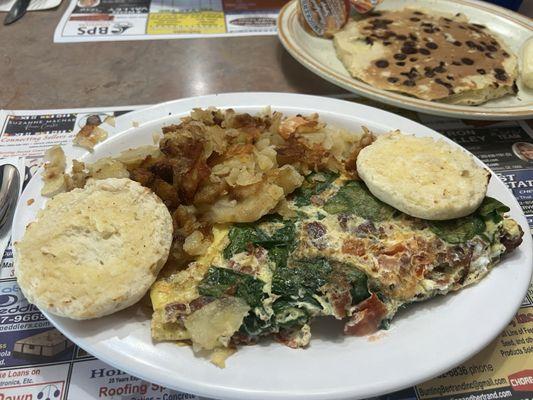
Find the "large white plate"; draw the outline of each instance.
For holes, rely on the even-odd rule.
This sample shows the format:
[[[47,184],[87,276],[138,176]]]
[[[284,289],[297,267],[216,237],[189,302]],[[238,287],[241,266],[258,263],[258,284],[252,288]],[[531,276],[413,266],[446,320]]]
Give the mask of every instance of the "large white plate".
[[[237,399],[337,399],[366,397],[396,390],[421,382],[447,370],[478,352],[499,333],[513,316],[525,295],[532,269],[532,253],[531,236],[526,233],[523,244],[480,283],[458,293],[413,306],[393,320],[390,330],[383,332],[378,340],[371,341],[366,337],[345,337],[339,324],[334,321],[316,326],[311,346],[304,350],[293,350],[273,342],[241,348],[237,354],[227,360],[227,369],[219,369],[204,359],[195,357],[190,348],[168,343],[153,344],[150,337],[149,318],[135,307],[101,319],[78,322],[46,314],[52,323],[69,338],[91,354],[124,371],[161,385],[214,398]],[[379,134],[395,129],[423,136],[444,138],[431,129],[399,116],[373,108],[344,101],[311,96],[273,93],[234,93],[185,99],[161,104],[117,118],[116,134],[97,146],[93,155],[68,147],[67,154],[89,161],[138,145],[152,143],[152,134],[160,132],[161,127],[177,121],[195,107],[231,107],[239,111],[255,113],[267,105],[288,114],[318,112],[323,120],[358,132],[363,124]],[[15,218],[14,239],[19,241],[25,228],[45,202],[39,195],[42,179],[37,175],[32,179],[20,200]],[[529,232],[527,223],[514,196],[497,177],[493,175],[488,193],[511,207],[511,216],[519,222],[525,232]],[[26,205],[30,198],[36,199],[31,206]]]
[[[379,89],[351,77],[337,57],[331,40],[315,37],[305,31],[298,20],[297,13],[297,1],[295,0],[286,5],[281,11],[278,18],[278,34],[282,43],[289,53],[304,66],[321,77],[347,90],[394,106],[431,114],[468,119],[524,119],[533,117],[533,90],[524,87],[519,78],[518,83],[519,93],[515,96],[510,95],[486,103],[480,106],[468,106],[450,105],[422,100],[389,91]],[[397,0],[395,1],[385,1],[379,5],[377,9],[400,9],[406,7],[423,8],[444,13],[464,13],[472,22],[485,25],[501,37],[514,53],[518,55],[523,44],[529,37],[533,37],[533,23],[531,19],[500,7],[476,0]]]

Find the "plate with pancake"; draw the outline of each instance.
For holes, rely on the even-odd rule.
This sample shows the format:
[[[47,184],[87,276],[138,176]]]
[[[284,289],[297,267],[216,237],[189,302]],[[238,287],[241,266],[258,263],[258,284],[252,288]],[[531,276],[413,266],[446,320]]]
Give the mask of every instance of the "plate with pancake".
[[[332,33],[330,38],[318,37],[303,23],[297,0],[290,2],[280,12],[278,20],[278,35],[284,47],[301,64],[321,77],[351,92],[398,107],[425,113],[465,119],[525,119],[533,117],[533,89],[526,88],[519,75],[523,45],[533,34],[533,24],[530,18],[488,3],[475,0],[401,0],[393,2],[382,2],[375,10],[363,16],[351,15],[347,23],[340,31]]]
[[[89,353],[122,371],[166,387],[211,398],[232,399],[344,399],[365,398],[405,388],[427,380],[447,371],[478,352],[496,338],[514,316],[527,290],[533,268],[531,239],[527,222],[514,196],[501,180],[483,164],[450,140],[423,125],[391,113],[367,106],[339,100],[312,96],[278,93],[233,93],[198,97],[168,102],[116,117],[115,127],[106,127],[110,137],[95,146],[92,152],[73,147],[65,147],[67,159],[76,159],[88,166],[106,157],[115,157],[125,150],[142,146],[154,146],[154,136],[160,137],[162,130],[165,136],[159,141],[160,150],[166,154],[176,154],[180,147],[173,145],[172,139],[179,137],[193,138],[200,132],[210,132],[218,144],[222,128],[230,128],[226,134],[238,141],[247,136],[255,138],[252,142],[242,141],[223,157],[219,156],[209,157],[210,162],[219,165],[230,157],[245,158],[244,149],[251,149],[264,168],[277,168],[278,164],[267,161],[274,147],[266,146],[268,138],[278,144],[278,158],[281,166],[283,157],[292,156],[294,168],[304,171],[305,162],[313,158],[289,152],[281,138],[290,141],[296,125],[304,126],[302,134],[311,136],[312,148],[316,149],[320,139],[329,144],[328,163],[336,163],[329,155],[336,154],[342,157],[345,146],[337,146],[329,140],[334,136],[341,137],[344,142],[357,146],[372,131],[379,146],[367,142],[362,150],[357,147],[357,151],[365,154],[358,166],[366,179],[372,179],[377,193],[381,190],[387,193],[383,201],[388,201],[396,207],[414,213],[427,210],[426,201],[432,203],[439,194],[436,190],[426,191],[426,195],[410,198],[411,194],[422,190],[400,191],[395,194],[388,187],[396,188],[403,177],[396,171],[413,169],[408,164],[413,162],[448,169],[443,165],[435,162],[434,158],[447,152],[447,160],[460,159],[463,167],[453,172],[461,181],[474,183],[475,188],[464,188],[470,191],[488,183],[486,178],[490,177],[486,194],[495,199],[481,207],[475,216],[467,224],[467,230],[481,223],[481,230],[492,229],[490,236],[494,235],[494,227],[511,220],[508,231],[525,232],[520,245],[499,241],[493,246],[499,261],[499,255],[506,251],[502,244],[511,246],[512,253],[504,255],[494,270],[482,269],[490,262],[478,254],[472,271],[461,269],[465,274],[461,277],[456,277],[457,289],[484,276],[479,282],[447,296],[439,296],[398,311],[388,330],[381,330],[370,336],[358,336],[343,335],[342,320],[328,317],[313,324],[313,338],[306,348],[292,349],[272,340],[261,340],[258,345],[238,345],[238,351],[225,361],[227,366],[223,369],[209,363],[201,349],[209,335],[204,331],[199,334],[200,341],[195,342],[195,333],[180,338],[193,341],[194,348],[187,346],[177,346],[175,341],[162,341],[153,337],[154,330],[163,335],[176,332],[184,327],[177,324],[162,324],[155,320],[157,304],[163,300],[168,301],[168,284],[174,285],[173,276],[158,276],[158,282],[152,288],[151,296],[154,313],[147,312],[144,301],[115,313],[98,318],[77,320],[57,316],[57,306],[65,313],[72,308],[72,302],[79,303],[80,298],[72,298],[62,305],[60,296],[70,284],[70,271],[57,277],[60,282],[63,278],[63,287],[55,287],[56,297],[47,292],[39,279],[34,279],[41,273],[34,268],[28,268],[28,257],[66,257],[70,260],[74,259],[73,268],[86,279],[102,281],[97,287],[99,299],[103,289],[107,310],[110,306],[123,308],[131,303],[122,297],[131,295],[118,293],[118,288],[126,281],[135,283],[135,296],[139,296],[140,276],[145,268],[135,268],[134,273],[129,274],[124,263],[137,263],[136,257],[122,258],[113,243],[127,242],[132,246],[124,251],[130,252],[141,251],[147,263],[160,263],[161,253],[153,254],[152,242],[159,241],[168,249],[167,228],[157,234],[150,234],[165,218],[162,214],[156,218],[144,216],[148,211],[141,205],[148,201],[151,209],[160,209],[161,205],[150,191],[140,189],[138,182],[126,184],[118,178],[108,178],[96,183],[90,179],[85,187],[59,194],[49,200],[42,197],[43,180],[40,173],[36,174],[29,183],[19,201],[13,231],[13,239],[15,243],[15,269],[23,268],[34,276],[24,276],[20,283],[24,290],[30,290],[36,301],[45,298],[46,302],[38,303],[42,308],[51,310],[55,313],[45,311],[46,317],[66,336]],[[345,194],[354,193],[365,197],[365,201],[359,203],[363,213],[375,213],[376,218],[395,218],[410,229],[423,229],[425,235],[436,240],[436,233],[440,234],[448,229],[437,222],[432,230],[397,211],[373,197],[359,184],[353,181],[340,181],[325,189],[328,176],[317,176],[314,181],[321,189],[309,186],[311,182],[303,183],[303,178],[298,178],[297,185],[304,185],[304,196],[298,200],[306,217],[299,213],[298,218],[312,218],[307,231],[299,231],[312,242],[324,228],[321,224],[329,224],[327,229],[337,229],[339,236],[346,235],[346,231],[341,231],[342,225],[351,226],[350,213],[343,211],[343,195],[331,197],[335,185],[338,195],[342,189]],[[245,314],[251,309],[242,301],[237,301],[240,292],[243,297],[254,300],[249,296],[257,285],[258,280],[245,275],[246,267],[238,273],[234,271],[229,274],[249,284],[232,291],[237,297],[223,295],[221,299],[212,299],[217,294],[212,291],[208,302],[194,302],[195,311],[189,315],[201,317],[198,312],[229,304]],[[287,238],[294,235],[300,225],[287,229],[282,221],[274,219],[265,220],[266,227],[244,232],[244,239],[255,237],[262,241],[262,246],[283,255]],[[232,252],[233,265],[244,265],[245,259],[255,260],[256,256],[263,257],[263,262],[252,264],[259,269],[268,266],[270,261],[265,261],[265,251],[246,244],[239,249],[237,242],[233,248],[224,248],[224,253]],[[378,235],[386,238],[393,225],[387,227],[384,222],[368,223],[357,220],[361,238],[370,233],[378,241]],[[446,244],[439,238],[438,243],[448,249],[449,263],[461,260],[470,265],[470,255],[482,248],[474,245],[466,254],[459,250],[460,245]],[[393,163],[408,163],[382,175],[384,170],[378,162],[384,153],[391,154],[390,148],[401,148],[403,152],[395,152]],[[451,190],[455,186],[450,176],[443,177],[441,172],[438,180],[433,179],[439,173],[431,173],[426,167],[422,174],[425,180],[431,180],[438,187]],[[474,191],[470,197],[460,191],[456,193],[467,203],[468,209],[459,210],[464,215],[479,206],[485,192]],[[439,215],[438,207],[432,208],[431,218],[439,219],[454,218],[458,216],[453,204],[443,203],[446,215]],[[394,285],[385,287],[380,299],[374,292],[372,296],[363,289],[361,298],[381,306],[386,297],[385,291],[396,289]],[[214,239],[205,256],[209,258],[213,252],[220,256],[220,232],[227,228],[222,224],[214,234]],[[287,187],[286,174],[291,167],[281,167],[269,173],[268,179],[284,178],[278,184]],[[198,258],[196,263],[192,263],[187,269],[177,273],[182,278],[190,272],[195,277],[205,258]],[[121,186],[129,191],[111,198],[111,207],[119,211],[106,210],[103,214],[97,209],[105,208],[104,197],[113,196]],[[324,210],[329,210],[327,215],[314,209],[310,202],[321,204],[321,196],[330,196],[331,204],[325,203]],[[229,319],[220,318],[221,313],[213,313],[207,323],[223,325],[226,330]],[[329,300],[323,296],[314,296],[297,304],[309,302],[307,307],[316,307],[317,301],[325,305]],[[227,175],[237,182],[255,178],[249,176],[250,169],[243,169],[236,175]],[[85,249],[97,248],[97,254],[92,258],[87,250],[81,255],[69,241],[69,237]],[[186,309],[175,302],[166,303],[165,310],[177,315]],[[170,208],[172,199],[159,190],[166,186],[159,181],[159,188],[154,186],[154,191],[165,201],[165,205]],[[85,289],[83,303],[86,308],[92,308],[93,292]],[[129,215],[138,215],[134,222],[134,230],[139,234],[126,233]],[[311,263],[312,268],[326,268],[336,264],[319,258],[319,262]],[[405,248],[393,247],[383,255],[387,259],[403,252]],[[120,272],[105,274],[104,264],[108,267],[117,263],[121,264]],[[284,314],[287,319],[296,312],[298,320],[306,315],[300,307]],[[435,271],[433,284],[441,284],[446,270]],[[174,211],[174,238],[179,237],[180,222]],[[151,170],[163,177],[168,172],[161,163]],[[185,325],[192,332],[196,329],[194,318],[185,317]],[[259,131],[274,126],[281,136],[272,137],[272,132],[266,132],[264,137]],[[266,189],[255,195],[262,196],[268,193],[274,195],[277,189],[267,184]],[[76,217],[69,221],[60,216],[61,206],[66,213],[74,212]],[[36,223],[29,224],[38,217],[38,212],[45,206],[51,211],[45,219],[41,213]],[[90,270],[80,272],[77,260],[83,263],[92,263]],[[138,170],[130,175],[131,179],[143,181],[143,171]],[[209,269],[220,276],[228,276],[227,268]],[[271,122],[281,113],[288,118],[280,125]],[[213,211],[214,218],[226,218],[216,214],[228,204],[223,202]],[[185,154],[198,153],[198,149],[189,142]],[[310,289],[311,282],[298,275],[296,281],[307,284],[305,291]],[[216,281],[212,280],[198,290],[212,290]],[[76,318],[91,318],[86,314],[93,309],[81,309],[83,314],[76,314]],[[284,337],[278,335],[277,340],[296,348],[299,343],[283,341]],[[53,221],[59,226],[69,226],[69,231],[62,232],[55,227]],[[228,234],[232,242],[241,234],[236,231]],[[229,205],[247,201],[243,198],[233,198]],[[223,167],[211,164],[212,170],[223,173]],[[491,223],[480,221],[488,215],[494,215]],[[37,238],[39,246],[29,246],[29,240]],[[51,279],[56,271],[42,275],[42,279]],[[253,208],[261,209],[266,201],[258,201]],[[55,237],[64,238],[65,246],[59,246]],[[102,173],[103,164],[89,173]],[[309,252],[324,247],[319,240],[314,250],[308,247]],[[454,239],[445,239],[456,243],[457,231],[452,228]],[[281,256],[279,267],[282,272],[286,266]],[[147,162],[161,155],[151,152]],[[175,161],[178,168],[185,157],[180,156]],[[350,329],[362,328],[355,320]],[[183,182],[183,189],[192,182],[192,178]],[[220,257],[218,266],[229,264]],[[355,291],[348,296],[361,296],[361,291]],[[479,232],[476,241],[486,241]],[[270,280],[269,274],[263,274],[260,279]],[[213,106],[220,110],[201,111]],[[398,130],[412,136],[389,132]],[[74,168],[80,173],[80,164],[73,164]],[[410,235],[403,232],[400,237],[409,239]],[[99,231],[97,240],[92,240],[96,234],[93,227]],[[482,274],[478,277],[470,272],[475,270]],[[412,152],[402,159],[400,153]],[[98,242],[106,241],[106,247],[101,247]],[[439,144],[434,150],[430,150],[437,140]],[[191,241],[187,246],[198,250]],[[25,236],[25,231],[31,231],[33,236]],[[117,296],[112,293],[114,285],[117,289]],[[476,205],[469,204],[475,196]],[[52,223],[40,224],[39,219]],[[242,218],[245,210],[235,217]],[[132,236],[139,237],[134,241],[129,241]],[[336,238],[329,236],[332,241],[331,249]],[[322,129],[326,129],[329,135],[324,135]],[[283,282],[290,281],[287,274]],[[300,292],[296,291],[293,296],[300,296]],[[191,210],[191,205],[181,211]],[[280,228],[284,234],[276,234]],[[43,295],[38,293],[38,288],[42,289]],[[109,217],[116,212],[117,218]],[[275,302],[280,296],[270,299]],[[157,268],[151,267],[150,274]],[[292,290],[289,284],[285,290]],[[354,279],[359,279],[359,275],[355,274]],[[193,292],[189,288],[185,294]],[[367,309],[359,309],[365,314]],[[394,203],[394,199],[403,201]],[[187,307],[193,307],[192,301]],[[103,309],[100,303],[99,312]],[[280,205],[279,213],[283,212]]]

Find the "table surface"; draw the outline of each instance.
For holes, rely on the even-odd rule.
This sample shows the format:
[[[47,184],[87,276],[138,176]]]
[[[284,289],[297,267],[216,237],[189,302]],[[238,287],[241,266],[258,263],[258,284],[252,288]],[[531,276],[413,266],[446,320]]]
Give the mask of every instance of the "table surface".
[[[257,91],[289,92],[322,95],[344,93],[341,89],[317,77],[294,60],[284,49],[276,36],[260,36],[195,39],[59,44],[53,43],[53,33],[69,2],[64,1],[58,9],[28,13],[20,20],[9,26],[0,25],[0,109],[36,109],[150,104],[186,97],[224,92]]]

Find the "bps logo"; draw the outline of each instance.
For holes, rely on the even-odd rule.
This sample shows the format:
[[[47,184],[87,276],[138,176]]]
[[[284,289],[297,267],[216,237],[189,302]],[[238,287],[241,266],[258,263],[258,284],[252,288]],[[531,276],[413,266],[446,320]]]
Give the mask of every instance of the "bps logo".
[[[121,22],[119,23],[115,23],[111,25],[93,26],[81,26],[77,28],[77,34],[81,36],[83,35],[90,36],[120,35],[128,30],[134,26],[129,22]]]

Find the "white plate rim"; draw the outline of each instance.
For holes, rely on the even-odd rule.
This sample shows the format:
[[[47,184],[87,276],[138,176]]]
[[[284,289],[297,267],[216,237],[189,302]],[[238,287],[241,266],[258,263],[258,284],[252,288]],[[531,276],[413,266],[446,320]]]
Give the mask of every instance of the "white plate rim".
[[[297,0],[292,0],[281,9],[278,18],[278,36],[282,44],[289,54],[305,67],[322,78],[353,93],[394,106],[418,112],[457,118],[489,120],[520,119],[525,119],[533,117],[533,102],[524,105],[494,108],[479,106],[453,105],[423,100],[393,92],[375,88],[365,83],[350,77],[343,76],[314,59],[297,45],[296,40],[289,27],[295,25]],[[530,29],[533,38],[533,23],[526,17],[502,7],[476,0],[448,0],[456,3],[469,6],[493,13]]]
[[[206,382],[199,383],[178,377],[172,382],[162,380],[143,364],[137,365],[129,363],[127,358],[118,361],[107,348],[92,344],[87,341],[81,341],[70,332],[61,319],[48,313],[44,313],[58,330],[89,353],[94,355],[103,361],[133,375],[170,388],[213,398],[232,399],[337,399],[359,398],[377,395],[409,387],[429,379],[454,367],[473,355],[495,338],[511,319],[520,305],[527,289],[533,266],[531,251],[532,245],[526,220],[515,198],[511,193],[512,199],[506,202],[518,216],[513,215],[525,231],[524,242],[521,247],[522,252],[526,251],[526,260],[529,265],[528,279],[515,291],[513,306],[507,312],[481,341],[476,341],[476,345],[463,354],[415,379],[395,381],[387,386],[382,383],[367,386],[364,391],[353,388],[349,391],[328,390],[305,393],[297,393],[282,391],[261,392],[224,387]],[[278,93],[230,93],[189,98],[164,103],[129,113],[116,119],[118,129],[109,139],[125,135],[138,127],[123,129],[126,124],[139,123],[139,128],[164,117],[168,110],[179,110],[176,114],[182,114],[196,107],[210,105],[232,107],[262,107],[268,103],[274,108],[291,107],[296,110],[306,111],[325,109],[335,113],[360,112],[364,114],[371,112],[377,112],[386,119],[390,119],[402,129],[409,126],[421,128],[428,135],[436,135],[457,147],[451,140],[420,124],[397,115],[371,107],[346,101],[315,96]],[[20,221],[20,215],[32,193],[25,192],[20,198],[15,217],[15,221]],[[17,223],[13,229],[14,241],[21,237],[25,227]],[[88,153],[82,150],[67,150],[68,154],[78,156]],[[493,173],[493,179],[500,185],[504,185]],[[159,118],[149,117],[155,112],[159,114]],[[40,180],[40,176],[36,175],[32,180]],[[106,146],[104,141],[97,146]],[[207,363],[205,359],[198,362]]]

